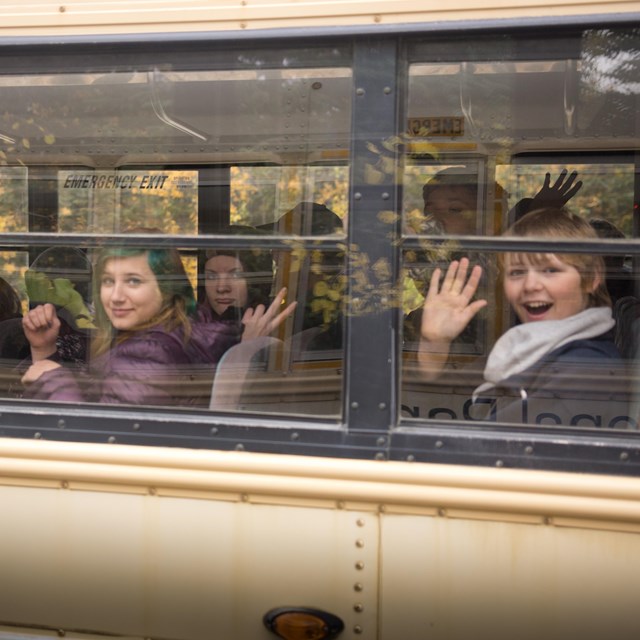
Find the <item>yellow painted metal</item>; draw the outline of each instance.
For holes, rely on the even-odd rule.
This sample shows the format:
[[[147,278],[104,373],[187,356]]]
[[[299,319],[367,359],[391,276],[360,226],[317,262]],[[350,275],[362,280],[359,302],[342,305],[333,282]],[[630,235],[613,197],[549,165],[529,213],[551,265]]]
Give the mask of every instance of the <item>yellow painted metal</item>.
[[[494,468],[416,464],[402,462],[354,460],[232,452],[105,445],[0,439],[0,484],[21,484],[58,487],[64,482],[67,487],[87,490],[146,494],[151,490],[163,495],[221,495],[233,500],[245,494],[261,502],[294,500],[297,504],[329,504],[340,501],[376,511],[380,505],[399,512],[443,508],[467,514],[490,512],[500,518],[518,516],[592,521],[607,526],[640,526],[640,479],[632,478]]]
[[[344,619],[345,635],[384,640],[431,638],[627,638],[640,572],[640,479],[630,478],[396,462],[349,460],[260,454],[0,439],[0,562],[4,577],[0,584],[0,624],[132,637],[238,640],[271,638],[260,619],[272,607],[305,606],[326,610]]]
[[[456,0],[444,3],[433,0],[397,0],[391,3],[384,0],[336,0],[324,1],[302,0],[102,0],[25,0],[0,3],[0,35],[93,34],[146,32],[244,30],[278,28],[301,28],[313,26],[378,25],[404,23],[525,17],[634,12],[639,10],[640,4],[635,0],[608,2],[592,2],[588,0],[563,0],[556,2],[541,0],[503,2],[499,0]]]

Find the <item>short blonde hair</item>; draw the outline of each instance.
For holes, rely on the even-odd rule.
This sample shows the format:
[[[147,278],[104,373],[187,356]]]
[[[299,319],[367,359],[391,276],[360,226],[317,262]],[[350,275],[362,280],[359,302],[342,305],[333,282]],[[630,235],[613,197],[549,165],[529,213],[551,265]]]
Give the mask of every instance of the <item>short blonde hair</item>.
[[[546,239],[598,239],[599,236],[587,220],[563,208],[543,208],[529,212],[512,225],[502,236],[509,237],[534,237]],[[552,253],[561,261],[572,266],[580,273],[582,289],[588,295],[588,307],[611,307],[611,299],[605,285],[605,265],[602,255],[569,253],[565,254]],[[545,261],[548,254],[519,252],[515,254],[502,254],[500,262],[503,268],[507,255],[536,264]]]

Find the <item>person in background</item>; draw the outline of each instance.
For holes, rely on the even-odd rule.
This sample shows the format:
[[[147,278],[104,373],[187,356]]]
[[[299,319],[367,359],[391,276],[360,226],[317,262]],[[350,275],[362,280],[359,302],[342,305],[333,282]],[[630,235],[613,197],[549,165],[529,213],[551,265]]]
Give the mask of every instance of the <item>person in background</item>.
[[[244,250],[222,249],[206,250],[204,269],[204,296],[198,308],[198,321],[206,323],[219,321],[230,322],[238,322],[241,326],[243,341],[270,334],[295,311],[297,303],[292,303],[283,308],[287,290],[283,287],[271,301],[271,294],[273,283],[273,262],[270,251],[264,249],[257,248]],[[223,233],[244,235],[251,234],[259,235],[260,231],[251,227],[241,226],[229,226]]]
[[[29,346],[21,327],[22,305],[19,297],[16,291],[4,278],[0,278],[0,359],[7,362],[9,369],[29,356]]]
[[[90,331],[93,327],[89,301],[91,282],[91,265],[83,252],[73,247],[51,247],[40,253],[25,273],[25,285],[30,309],[45,303],[53,304],[61,321],[61,326],[57,341],[57,350],[61,360],[76,363],[86,363]],[[0,357],[21,362],[29,358],[29,344],[24,334],[22,323],[22,311],[20,302],[15,292],[6,290],[3,307],[9,312],[9,317],[3,319],[0,329]]]
[[[431,178],[423,187],[424,212],[425,216],[421,232],[431,233],[433,232],[460,235],[472,235],[477,232],[478,216],[478,189],[477,176],[469,171],[466,167],[452,167],[440,171]]]
[[[0,277],[0,322],[11,319],[22,318],[22,307],[20,299],[16,291],[5,279]]]
[[[520,200],[516,204],[510,211],[508,215],[508,219],[511,223],[516,222],[526,214],[537,209],[550,208],[554,208],[561,209],[574,197],[581,188],[583,183],[580,180],[576,181],[578,174],[576,170],[567,176],[568,172],[567,169],[563,169],[552,186],[551,184],[551,174],[546,172],[542,188],[531,198],[527,197]]]

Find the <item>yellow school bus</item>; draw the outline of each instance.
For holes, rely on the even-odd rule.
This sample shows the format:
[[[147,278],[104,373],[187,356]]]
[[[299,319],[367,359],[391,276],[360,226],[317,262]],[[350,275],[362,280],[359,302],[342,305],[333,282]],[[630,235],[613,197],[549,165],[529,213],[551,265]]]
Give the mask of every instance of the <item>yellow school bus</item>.
[[[200,640],[363,638],[374,640],[547,638],[635,639],[640,565],[640,455],[638,395],[640,182],[640,2],[495,3],[244,1],[28,1],[0,7],[0,277],[21,308],[0,318],[0,640],[32,640],[53,637]],[[135,395],[151,376],[143,363],[119,373],[120,395],[108,394],[90,353],[103,281],[91,286],[102,250],[122,247],[149,252],[177,250],[202,306],[221,277],[208,266],[212,256],[262,260],[261,285],[272,297],[282,286],[298,307],[270,336],[240,341],[242,309],[214,319],[238,332],[237,341],[209,366],[185,362],[178,375],[168,363],[161,400]],[[500,394],[479,408],[471,399],[487,358],[500,336],[517,322],[502,289],[501,255],[602,256],[614,323],[606,336],[619,355],[614,362],[581,360],[569,371],[559,368],[537,398],[518,396],[516,418],[505,419],[500,407],[514,399]],[[435,273],[463,256],[483,267],[477,294],[488,302],[456,342],[438,380],[425,379],[420,358],[422,307]],[[55,365],[83,392],[79,400],[65,385],[49,395],[23,377],[36,357],[21,319],[42,303],[53,304],[66,325],[56,344]],[[525,204],[551,192],[599,233],[579,239],[502,236]],[[438,217],[427,198],[444,175],[471,193],[469,202]],[[235,280],[254,282],[245,263]]]

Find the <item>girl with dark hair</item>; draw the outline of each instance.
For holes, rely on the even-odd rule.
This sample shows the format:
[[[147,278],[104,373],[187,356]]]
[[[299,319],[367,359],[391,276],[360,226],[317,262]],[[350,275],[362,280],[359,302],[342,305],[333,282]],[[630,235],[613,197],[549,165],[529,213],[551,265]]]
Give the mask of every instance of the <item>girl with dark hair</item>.
[[[238,326],[232,323],[193,324],[191,319],[197,309],[193,290],[185,272],[179,253],[174,249],[107,248],[101,252],[95,264],[93,281],[96,327],[92,341],[89,384],[83,386],[81,376],[76,377],[70,369],[61,365],[56,350],[56,340],[61,326],[53,304],[41,305],[31,310],[23,319],[23,328],[31,346],[32,364],[23,377],[23,382],[27,387],[25,396],[64,401],[94,401],[105,403],[168,405],[191,404],[198,401],[186,386],[191,379],[192,365],[215,365],[225,351],[239,340]]]
[[[287,291],[283,287],[271,302],[273,279],[273,260],[270,251],[259,248],[242,250],[226,249],[211,249],[206,252],[206,261],[204,267],[204,296],[198,310],[198,322],[236,321],[241,324],[243,341],[270,334],[288,317],[294,312],[298,303],[294,302],[282,308]],[[247,226],[230,226],[223,232],[236,235],[261,235],[263,231]]]

